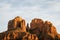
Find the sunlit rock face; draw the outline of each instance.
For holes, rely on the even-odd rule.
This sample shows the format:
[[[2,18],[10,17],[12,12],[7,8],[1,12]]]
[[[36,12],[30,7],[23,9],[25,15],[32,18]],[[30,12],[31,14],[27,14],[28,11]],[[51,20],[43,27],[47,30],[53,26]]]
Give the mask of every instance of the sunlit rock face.
[[[38,40],[38,37],[36,35],[28,33],[29,32],[25,32],[19,31],[17,28],[16,30],[7,32],[6,31],[5,36],[2,37],[2,40]]]
[[[38,37],[34,34],[30,34],[28,31],[27,33],[25,20],[18,16],[17,17],[13,18],[15,19],[9,20],[8,25],[8,30],[4,32],[0,33],[0,40],[38,40]],[[29,30],[29,29],[28,28],[28,30]]]
[[[17,17],[13,18],[15,19],[9,20],[8,25],[8,30],[4,32],[0,33],[0,40],[60,40],[60,34],[58,34],[55,27],[51,22],[47,21],[43,21],[42,19],[36,18],[34,18],[31,22],[29,27],[29,23],[27,23],[27,26],[25,20],[22,18],[18,16]]]
[[[53,35],[57,34],[56,28],[55,27],[51,22],[47,21],[45,21],[45,25],[46,29],[45,28],[46,32],[46,33],[55,34]]]
[[[24,19],[22,19],[22,18],[18,16],[8,22],[8,30],[12,30],[18,28],[19,28],[24,31],[26,31],[26,27],[25,23],[26,24]]]
[[[45,21],[45,31],[44,34],[46,31],[46,35],[47,34],[53,38],[54,40],[56,38],[57,34],[56,28],[55,27],[51,22],[47,21]]]

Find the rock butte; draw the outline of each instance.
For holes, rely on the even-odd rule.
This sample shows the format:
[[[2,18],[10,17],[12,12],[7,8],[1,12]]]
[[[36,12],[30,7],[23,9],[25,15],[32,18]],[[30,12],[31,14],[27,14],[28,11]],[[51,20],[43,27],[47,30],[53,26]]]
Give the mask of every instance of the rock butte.
[[[60,34],[58,34],[55,27],[51,22],[47,21],[43,21],[42,19],[36,18],[33,19],[30,24],[30,28],[28,23],[27,22],[27,26],[25,20],[22,18],[18,16],[17,17],[13,18],[15,19],[9,20],[8,25],[8,30],[4,32],[0,33],[0,40],[60,40]]]

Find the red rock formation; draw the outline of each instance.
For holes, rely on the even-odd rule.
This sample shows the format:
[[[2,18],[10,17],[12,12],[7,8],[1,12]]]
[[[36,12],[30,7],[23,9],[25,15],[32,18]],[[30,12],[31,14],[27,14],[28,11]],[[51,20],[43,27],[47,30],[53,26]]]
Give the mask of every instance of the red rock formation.
[[[38,37],[35,35],[29,34],[31,33],[19,31],[20,29],[19,30],[17,29],[13,31],[9,31],[5,32],[5,36],[1,36],[2,38],[0,39],[5,40],[35,40],[33,39],[38,40]]]
[[[54,40],[57,34],[57,32],[55,26],[51,22],[48,21],[45,21],[45,22],[42,20],[41,19],[37,19],[37,18],[34,19],[31,21],[31,23],[30,23],[30,30],[31,32],[30,33],[36,34],[39,37],[39,40],[44,40],[45,39],[45,40],[53,39]],[[48,38],[50,38],[48,39]],[[49,36],[49,37],[48,37]]]
[[[8,23],[8,30],[12,30],[18,28],[23,29],[21,30],[26,31],[26,29],[25,20],[18,16],[16,17],[12,20],[11,19]]]
[[[8,25],[8,30],[4,32],[0,33],[0,40],[60,40],[60,34],[58,34],[55,27],[51,22],[47,21],[45,21],[45,22],[41,19],[36,18],[32,20],[30,24],[30,29],[28,23],[26,28],[26,25],[25,20],[18,16],[17,17],[13,18],[15,19],[9,20]]]
[[[38,37],[36,35],[30,34],[30,33],[26,31],[26,25],[24,24],[26,24],[24,19],[23,19],[18,16],[8,22],[8,31],[1,33],[0,34],[0,40],[38,40]]]
[[[55,38],[55,37],[57,34],[56,29],[51,22],[47,21],[45,21],[45,29],[46,27],[45,31],[47,34],[54,38]]]
[[[35,18],[35,20],[34,18],[30,24],[30,28],[31,30],[37,28],[39,29],[35,32],[39,31],[38,30],[42,32],[43,31],[44,23],[42,19],[39,19]]]

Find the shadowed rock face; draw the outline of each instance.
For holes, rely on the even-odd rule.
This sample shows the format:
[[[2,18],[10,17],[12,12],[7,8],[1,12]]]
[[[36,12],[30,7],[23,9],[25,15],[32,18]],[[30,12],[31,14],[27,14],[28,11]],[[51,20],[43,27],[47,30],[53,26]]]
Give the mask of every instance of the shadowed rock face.
[[[40,29],[41,32],[44,26],[44,23],[42,19],[39,19],[35,18],[35,20],[34,18],[30,24],[32,30],[33,29],[37,27]]]
[[[55,27],[51,22],[47,21],[45,21],[45,22],[41,19],[36,18],[31,21],[30,26],[30,28],[28,23],[26,26],[25,20],[18,16],[17,17],[13,18],[15,19],[9,20],[8,25],[8,30],[4,32],[0,33],[0,40],[60,40],[60,34],[58,34]]]
[[[42,19],[38,19],[36,18],[32,20],[30,24],[30,33],[32,34],[36,34],[38,36],[39,40],[55,40],[56,38],[56,36],[58,36],[59,38],[60,34],[59,36],[58,35],[58,34],[55,27],[51,22],[47,21],[44,22]]]

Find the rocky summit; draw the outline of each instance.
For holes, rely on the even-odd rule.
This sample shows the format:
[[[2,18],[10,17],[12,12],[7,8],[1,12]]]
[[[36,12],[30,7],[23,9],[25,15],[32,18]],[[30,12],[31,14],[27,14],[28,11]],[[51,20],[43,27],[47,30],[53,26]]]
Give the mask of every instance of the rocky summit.
[[[26,24],[25,19],[22,18],[18,16],[17,17],[13,18],[15,19],[9,20],[8,24],[8,28],[7,31],[0,33],[0,40],[60,40],[60,34],[58,34],[56,28],[55,27],[51,22],[47,21],[43,21],[42,19],[36,18],[32,19],[31,24],[30,22],[30,27],[28,22],[26,26]]]

